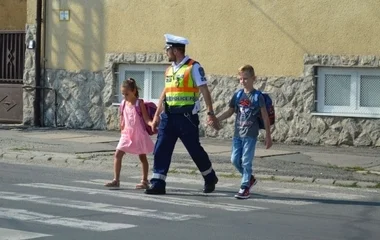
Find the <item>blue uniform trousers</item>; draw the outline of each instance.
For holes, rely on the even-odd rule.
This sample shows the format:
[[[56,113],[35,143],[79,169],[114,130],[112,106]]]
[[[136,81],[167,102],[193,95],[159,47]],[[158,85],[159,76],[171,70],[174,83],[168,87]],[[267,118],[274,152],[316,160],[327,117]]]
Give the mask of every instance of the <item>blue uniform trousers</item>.
[[[161,115],[161,119],[158,128],[158,133],[157,140],[155,144],[153,174],[151,181],[152,187],[162,188],[166,186],[166,177],[169,169],[174,148],[178,138],[180,138],[202,175],[206,184],[214,182],[216,175],[212,167],[212,165],[208,155],[200,144],[199,137],[199,118],[198,114],[184,113],[186,114],[172,114],[163,112]]]

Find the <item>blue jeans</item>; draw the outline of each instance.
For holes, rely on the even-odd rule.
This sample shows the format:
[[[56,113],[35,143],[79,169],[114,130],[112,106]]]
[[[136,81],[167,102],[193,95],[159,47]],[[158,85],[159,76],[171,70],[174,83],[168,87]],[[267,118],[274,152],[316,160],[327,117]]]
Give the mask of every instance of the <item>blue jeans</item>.
[[[257,138],[247,137],[242,138],[238,137],[234,137],[233,142],[231,160],[232,163],[235,167],[242,175],[241,188],[249,187],[252,174],[253,170],[252,169],[253,161],[255,153]]]

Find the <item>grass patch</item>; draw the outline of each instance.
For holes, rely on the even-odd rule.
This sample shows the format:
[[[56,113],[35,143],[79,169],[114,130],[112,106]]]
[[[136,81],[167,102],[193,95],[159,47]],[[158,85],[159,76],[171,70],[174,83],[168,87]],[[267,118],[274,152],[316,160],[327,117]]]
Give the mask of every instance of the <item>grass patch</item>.
[[[274,177],[276,176],[272,176],[270,177],[264,177],[258,178],[258,180],[263,181],[274,181],[278,180]]]
[[[300,183],[305,182],[305,181],[290,179],[288,180],[281,180],[281,182],[296,183]]]
[[[354,184],[349,185],[349,187],[358,188],[359,186],[358,187],[357,182],[352,183]]]
[[[346,184],[333,184],[340,187],[342,187],[355,188],[359,188],[361,187],[357,185],[357,182],[355,182],[353,183],[348,185]]]
[[[327,166],[328,168],[332,168],[335,169],[340,168],[336,165],[332,165],[328,163]]]
[[[263,181],[270,181],[273,179],[270,177],[263,177],[261,178],[257,178],[258,180]]]
[[[12,151],[21,151],[32,150],[32,149],[24,147],[14,147],[16,148],[11,148]]]
[[[263,181],[275,181],[291,183],[309,183],[309,181],[307,180],[292,179],[288,179],[290,180],[276,178],[275,176],[270,176],[272,177],[266,177],[258,178],[258,180]]]
[[[338,169],[344,169],[344,170],[353,172],[360,171],[366,171],[366,169],[363,169],[365,168],[359,166],[347,167],[340,167],[336,165],[327,164],[327,168]]]
[[[380,189],[380,183],[378,183],[374,186],[368,186],[368,188],[373,188]]]
[[[167,172],[171,173],[175,174],[173,173],[178,173],[180,172],[176,169],[172,169]]]
[[[80,160],[88,160],[92,158],[89,156],[81,156],[77,155],[76,158]]]
[[[353,171],[351,172],[360,171],[365,171],[365,169],[361,167],[357,166],[353,166],[355,167],[345,167],[344,169],[347,171]]]
[[[233,173],[229,174],[225,174],[222,173],[218,175],[225,178],[239,178],[241,177]]]

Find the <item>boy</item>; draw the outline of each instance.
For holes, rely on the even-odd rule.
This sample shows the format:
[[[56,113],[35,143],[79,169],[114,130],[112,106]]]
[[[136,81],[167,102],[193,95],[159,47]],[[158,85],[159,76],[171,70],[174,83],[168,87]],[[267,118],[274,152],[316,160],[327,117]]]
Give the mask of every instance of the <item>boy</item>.
[[[259,125],[258,118],[261,114],[264,123],[266,134],[265,143],[267,150],[272,146],[272,142],[270,130],[270,123],[263,96],[254,89],[253,84],[256,79],[254,68],[250,65],[246,65],[239,68],[239,75],[240,83],[243,87],[243,91],[238,100],[237,97],[237,93],[234,94],[229,104],[229,109],[223,113],[217,118],[220,122],[230,117],[236,112],[235,129],[231,158],[231,162],[242,175],[241,186],[234,198],[242,199],[246,199],[250,197],[250,189],[258,182],[252,174],[252,167],[257,139],[259,132]]]

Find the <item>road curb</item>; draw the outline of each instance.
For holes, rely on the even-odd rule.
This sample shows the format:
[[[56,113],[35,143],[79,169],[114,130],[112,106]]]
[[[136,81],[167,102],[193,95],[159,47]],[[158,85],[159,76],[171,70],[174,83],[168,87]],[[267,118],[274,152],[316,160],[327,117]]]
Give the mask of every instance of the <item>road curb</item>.
[[[69,128],[65,127],[38,127],[29,125],[17,124],[0,124],[0,130],[39,130],[37,131],[46,130],[69,130]]]
[[[6,159],[10,160],[15,159],[25,160],[29,162],[35,161],[44,162],[54,162],[68,164],[85,164],[89,163],[102,165],[104,162],[91,159],[86,159],[86,157],[82,157],[78,154],[66,154],[48,153],[28,152],[19,151],[15,152],[0,152],[0,160]],[[359,188],[380,188],[380,182],[372,182],[349,180],[345,180],[322,178],[317,178],[294,176],[286,176],[271,174],[257,174],[256,176],[259,180],[268,181],[293,182],[294,183],[308,183],[322,185]],[[172,169],[168,172],[175,173],[179,173],[193,175],[200,173],[192,167],[187,168],[187,167],[183,165],[179,168]],[[239,179],[240,176],[230,172],[217,171],[218,176],[226,178],[232,178]],[[123,165],[130,167],[140,167],[139,164],[127,162]]]
[[[81,159],[74,158],[73,159],[72,154],[64,154],[46,153],[39,153],[37,154],[33,152],[26,152],[20,151],[8,152],[0,152],[0,159],[16,159],[30,161],[38,161],[45,162],[43,161],[50,162],[63,162],[74,161],[79,163]]]
[[[0,130],[14,130],[14,129],[19,130],[28,129],[32,127],[20,124],[0,124]]]

